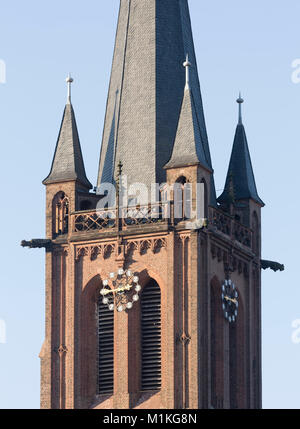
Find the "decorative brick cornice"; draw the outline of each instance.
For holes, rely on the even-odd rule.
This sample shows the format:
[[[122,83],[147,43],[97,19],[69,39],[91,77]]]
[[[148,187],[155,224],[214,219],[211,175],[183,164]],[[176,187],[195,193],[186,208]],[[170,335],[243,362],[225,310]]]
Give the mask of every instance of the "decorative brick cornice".
[[[79,258],[86,256],[93,260],[100,256],[104,258],[108,258],[112,254],[116,254],[117,250],[118,243],[112,242],[113,243],[108,243],[88,245],[76,246],[75,251],[75,258],[77,262],[81,259]],[[167,239],[164,237],[160,237],[158,238],[128,240],[125,241],[125,251],[126,255],[133,251],[137,251],[141,254],[147,253],[148,249],[154,254],[159,252],[163,248],[167,248]]]
[[[182,242],[180,243],[185,243],[186,241],[190,239],[190,234],[186,234],[186,233],[184,234],[178,234],[176,237],[177,241]]]
[[[81,257],[87,256],[92,260],[97,259],[98,256],[103,256],[101,257],[106,258],[110,256],[111,254],[116,252],[116,243],[103,243],[103,244],[80,246],[76,247],[75,257],[76,261],[79,261]]]
[[[217,258],[217,262],[222,263],[223,261],[225,274],[231,272],[238,272],[239,276],[243,274],[246,279],[249,275],[249,263],[244,261],[240,258],[238,258],[236,254],[234,254],[232,250],[225,250],[218,246],[214,242],[211,245],[211,250],[212,260]]]
[[[163,238],[159,237],[161,238],[138,239],[134,240],[129,240],[127,241],[125,246],[126,254],[128,254],[131,252],[136,251],[140,253],[141,254],[147,253],[148,249],[153,253],[157,253],[163,248],[167,248],[167,238]]]

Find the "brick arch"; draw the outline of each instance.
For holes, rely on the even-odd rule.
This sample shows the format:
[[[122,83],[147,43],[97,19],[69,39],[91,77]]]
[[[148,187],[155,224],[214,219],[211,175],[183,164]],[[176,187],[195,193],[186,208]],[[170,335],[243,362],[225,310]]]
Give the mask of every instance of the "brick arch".
[[[184,184],[189,182],[188,178],[185,176],[187,175],[181,174],[179,175],[178,176],[175,181],[175,183],[180,183],[184,185]]]
[[[210,319],[211,345],[210,349],[211,371],[211,401],[213,408],[223,408],[224,400],[224,352],[224,318],[222,310],[221,297],[221,283],[216,275],[214,276],[210,283]]]
[[[140,277],[141,286],[144,286],[149,280],[153,279],[160,285],[162,284],[162,280],[158,273],[157,272],[147,268],[145,268],[141,270],[140,273],[139,277]]]

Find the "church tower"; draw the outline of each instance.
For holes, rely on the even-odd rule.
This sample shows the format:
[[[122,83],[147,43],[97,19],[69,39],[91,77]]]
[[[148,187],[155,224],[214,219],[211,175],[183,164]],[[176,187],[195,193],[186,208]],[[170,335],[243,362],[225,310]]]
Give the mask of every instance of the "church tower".
[[[187,0],[121,0],[100,159],[97,192],[92,187],[86,176],[71,96],[72,77],[67,78],[69,93],[50,173],[44,182],[46,189],[46,239],[29,242],[23,245],[46,248],[46,324],[45,339],[41,352],[41,407],[59,409],[73,408],[136,409],[261,408],[261,210],[263,204],[257,192],[241,111],[242,99],[238,99],[240,114],[224,191],[217,201],[202,103]],[[116,186],[117,193],[110,199],[109,195]]]

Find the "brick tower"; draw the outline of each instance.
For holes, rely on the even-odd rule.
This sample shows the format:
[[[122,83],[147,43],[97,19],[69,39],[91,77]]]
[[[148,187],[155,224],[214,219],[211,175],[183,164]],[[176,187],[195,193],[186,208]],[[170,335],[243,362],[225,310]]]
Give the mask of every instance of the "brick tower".
[[[97,191],[89,191],[92,187],[86,176],[70,92],[72,79],[68,77],[69,93],[50,174],[44,181],[46,188],[46,240],[33,240],[28,246],[46,248],[46,326],[45,339],[41,352],[41,408],[261,408],[261,210],[263,203],[258,196],[241,112],[242,98],[238,99],[240,113],[224,192],[217,201],[203,110],[187,0],[121,0],[118,24],[101,151]],[[160,185],[151,204],[141,200],[140,184],[149,191],[152,184]],[[119,192],[116,200],[99,208],[107,196],[104,189],[107,184],[117,185]],[[137,285],[137,292],[127,306],[117,307],[117,301],[129,295]],[[136,285],[125,283],[123,291],[113,277],[121,280],[126,274]],[[125,199],[122,191],[125,179],[129,190]],[[188,216],[188,207],[194,215]]]

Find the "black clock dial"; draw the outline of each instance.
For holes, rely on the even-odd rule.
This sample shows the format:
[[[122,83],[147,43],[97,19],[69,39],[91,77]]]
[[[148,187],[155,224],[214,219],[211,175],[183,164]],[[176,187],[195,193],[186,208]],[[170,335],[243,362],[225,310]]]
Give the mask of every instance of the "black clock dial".
[[[225,280],[224,284],[222,286],[222,307],[224,314],[225,318],[230,322],[228,323],[233,323],[235,322],[238,315],[238,308],[239,304],[238,300],[239,296],[234,284],[231,280]]]

